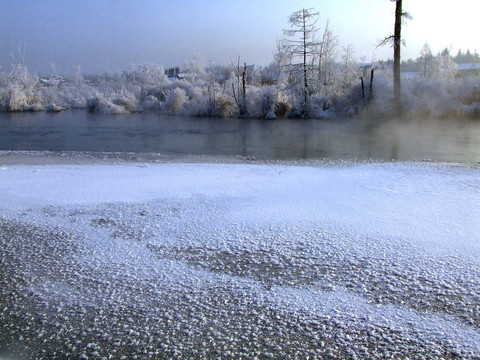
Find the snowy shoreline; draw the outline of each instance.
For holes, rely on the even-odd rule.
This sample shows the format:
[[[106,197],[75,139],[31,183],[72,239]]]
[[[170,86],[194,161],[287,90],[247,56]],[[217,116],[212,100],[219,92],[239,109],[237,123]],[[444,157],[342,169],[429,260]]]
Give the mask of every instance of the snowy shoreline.
[[[480,170],[475,166],[430,163],[304,162],[252,163],[246,159],[193,161],[188,157],[180,159],[120,159],[66,156],[56,164],[48,154],[3,154],[0,164],[0,235],[1,274],[0,357],[49,358],[56,357],[97,358],[112,356],[116,358],[237,357],[385,358],[392,357],[477,359],[480,355]]]
[[[181,154],[175,155],[171,154],[128,152],[69,151],[49,151],[27,150],[0,150],[0,166],[19,165],[87,165],[100,164],[107,165],[133,163],[139,166],[153,164],[173,164],[177,163],[186,164],[239,164],[262,165],[307,166],[319,167],[342,166],[352,166],[364,164],[408,164],[412,165],[454,168],[480,168],[480,162],[458,162],[436,161],[428,159],[420,159],[411,161],[374,159],[332,159],[328,158],[316,159],[257,159],[253,156],[229,155],[199,155]]]

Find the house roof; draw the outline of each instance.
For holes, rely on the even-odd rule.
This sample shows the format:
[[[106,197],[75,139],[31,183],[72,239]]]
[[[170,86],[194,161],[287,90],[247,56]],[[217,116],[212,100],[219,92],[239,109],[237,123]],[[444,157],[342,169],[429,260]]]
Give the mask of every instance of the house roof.
[[[457,64],[457,70],[460,71],[478,70],[480,70],[480,63],[459,63],[461,64]]]

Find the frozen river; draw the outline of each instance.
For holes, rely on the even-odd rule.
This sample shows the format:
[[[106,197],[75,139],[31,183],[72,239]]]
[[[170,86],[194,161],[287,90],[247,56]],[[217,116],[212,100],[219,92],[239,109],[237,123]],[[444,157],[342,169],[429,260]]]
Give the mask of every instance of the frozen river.
[[[5,153],[0,159],[0,358],[12,359],[55,358],[104,359],[219,358],[377,359],[394,358],[429,359],[480,359],[480,171],[479,166],[425,163],[363,163],[355,162],[207,163],[115,161],[86,161],[82,156],[57,164],[40,160],[47,155],[41,155],[28,165],[14,164]]]
[[[327,159],[364,159],[406,161],[427,159],[442,162],[479,163],[480,159],[480,121],[452,119],[438,120],[404,120],[400,121],[386,120],[347,119],[303,120],[285,119],[269,120],[247,119],[210,119],[160,115],[151,112],[112,116],[88,113],[84,110],[73,110],[60,113],[0,113],[0,150],[67,151],[152,153],[167,156],[202,155],[211,156],[239,156],[264,160]]]

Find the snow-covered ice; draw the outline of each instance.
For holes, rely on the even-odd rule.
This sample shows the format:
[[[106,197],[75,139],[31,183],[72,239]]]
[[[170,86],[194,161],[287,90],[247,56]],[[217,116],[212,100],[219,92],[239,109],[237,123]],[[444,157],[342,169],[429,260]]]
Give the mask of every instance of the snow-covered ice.
[[[302,165],[290,163],[268,164],[139,163],[103,164],[73,165],[2,165],[0,173],[0,297],[0,356],[32,358],[134,358],[383,358],[480,358],[480,168],[432,163],[353,163]]]

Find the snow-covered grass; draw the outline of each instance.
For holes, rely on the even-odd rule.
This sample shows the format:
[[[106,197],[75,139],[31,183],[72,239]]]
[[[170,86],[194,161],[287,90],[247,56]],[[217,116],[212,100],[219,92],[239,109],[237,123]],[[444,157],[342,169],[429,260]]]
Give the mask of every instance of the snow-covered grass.
[[[112,164],[75,165],[3,165],[0,169],[0,303],[0,356],[34,358],[134,358],[359,358],[472,359],[480,357],[480,169],[474,167],[415,163],[386,163],[301,166],[289,163],[273,164],[123,163]]]

